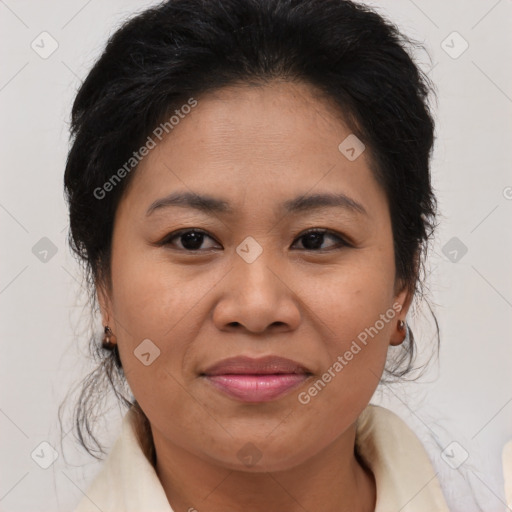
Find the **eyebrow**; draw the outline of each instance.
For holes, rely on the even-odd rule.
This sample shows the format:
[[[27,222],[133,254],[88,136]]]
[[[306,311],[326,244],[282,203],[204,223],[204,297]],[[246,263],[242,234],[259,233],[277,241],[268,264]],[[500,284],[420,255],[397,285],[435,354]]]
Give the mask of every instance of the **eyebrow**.
[[[323,194],[302,195],[290,200],[283,202],[280,207],[286,214],[290,214],[328,208],[342,208],[353,213],[366,215],[369,215],[363,205],[353,199],[342,193],[321,193]],[[149,207],[145,215],[148,216],[158,209],[175,206],[195,209],[206,213],[211,212],[233,215],[235,211],[228,201],[207,195],[200,195],[195,193],[185,192],[175,192],[165,197],[155,200]]]

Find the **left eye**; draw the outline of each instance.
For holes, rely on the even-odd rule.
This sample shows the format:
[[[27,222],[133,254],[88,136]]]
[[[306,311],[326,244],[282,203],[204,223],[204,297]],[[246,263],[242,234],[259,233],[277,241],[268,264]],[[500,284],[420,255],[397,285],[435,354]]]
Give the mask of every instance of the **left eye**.
[[[169,235],[161,242],[161,245],[174,245],[173,242],[176,238],[181,241],[181,247],[177,247],[178,250],[183,250],[191,252],[200,250],[202,244],[205,238],[209,238],[212,240],[214,239],[204,231],[196,229],[190,229],[186,230],[180,230]],[[303,240],[303,250],[312,251],[319,251],[330,250],[321,247],[326,236],[337,241],[333,248],[335,249],[350,245],[345,240],[334,232],[324,229],[314,229],[301,234],[296,240]]]
[[[305,246],[305,250],[330,250],[328,249],[322,249],[318,246],[321,246],[323,242],[325,237],[329,237],[333,239],[337,240],[338,243],[334,245],[331,249],[335,249],[350,245],[346,241],[334,232],[324,229],[320,230],[316,229],[314,230],[310,230],[302,234],[298,238],[297,240],[304,239],[303,244]]]

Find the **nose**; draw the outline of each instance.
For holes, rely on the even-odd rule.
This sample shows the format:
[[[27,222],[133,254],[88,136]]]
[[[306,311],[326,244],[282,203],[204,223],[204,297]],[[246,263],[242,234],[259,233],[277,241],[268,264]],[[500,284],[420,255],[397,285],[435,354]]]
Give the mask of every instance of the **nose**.
[[[222,282],[221,297],[216,304],[213,320],[219,330],[245,330],[252,333],[263,333],[267,331],[282,332],[293,330],[300,324],[301,314],[298,300],[293,289],[292,277],[286,274],[282,265],[278,265],[275,259],[268,258],[265,250],[255,261],[249,262],[235,253],[233,268]]]

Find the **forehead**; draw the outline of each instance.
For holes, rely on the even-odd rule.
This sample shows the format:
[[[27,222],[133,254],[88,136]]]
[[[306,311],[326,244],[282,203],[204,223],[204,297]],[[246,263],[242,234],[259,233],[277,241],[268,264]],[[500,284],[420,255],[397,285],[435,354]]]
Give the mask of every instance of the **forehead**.
[[[186,114],[182,114],[172,129],[140,163],[130,186],[136,188],[135,201],[145,201],[147,209],[149,198],[156,199],[179,189],[204,194],[230,196],[236,200],[241,194],[253,201],[285,201],[308,190],[341,192],[356,199],[368,194],[380,192],[369,167],[369,152],[365,149],[357,158],[350,160],[340,149],[340,144],[354,136],[344,122],[340,111],[313,87],[300,83],[279,82],[269,85],[239,85],[227,87],[197,98],[197,105]]]

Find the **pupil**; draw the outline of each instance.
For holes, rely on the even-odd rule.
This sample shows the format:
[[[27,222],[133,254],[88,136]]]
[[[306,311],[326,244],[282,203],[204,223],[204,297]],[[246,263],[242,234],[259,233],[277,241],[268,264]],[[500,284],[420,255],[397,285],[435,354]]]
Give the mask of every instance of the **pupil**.
[[[322,233],[310,233],[306,235],[303,244],[307,249],[316,249],[320,247],[321,247],[324,234]],[[308,243],[312,241],[312,244]]]
[[[194,232],[190,232],[182,235],[182,244],[186,249],[195,250],[199,249],[202,243],[202,239],[204,235],[202,233]]]

